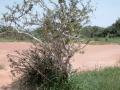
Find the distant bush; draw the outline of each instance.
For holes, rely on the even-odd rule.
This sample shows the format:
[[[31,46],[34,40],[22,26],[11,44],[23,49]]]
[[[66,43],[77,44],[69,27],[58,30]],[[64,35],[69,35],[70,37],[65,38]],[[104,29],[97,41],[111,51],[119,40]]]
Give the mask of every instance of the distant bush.
[[[29,41],[33,39],[28,36],[22,33],[19,33],[11,27],[7,27],[3,26],[0,28],[0,39],[2,39],[8,41],[6,40],[10,41],[8,40],[15,41]]]
[[[106,38],[107,36],[107,38],[120,37],[120,19],[117,19],[115,23],[112,24],[112,25],[105,28],[100,27],[96,26],[87,26],[85,27],[81,30],[81,34],[85,37],[94,38],[98,37],[102,37]]]
[[[105,37],[104,33],[103,35],[104,29],[104,28],[96,26],[87,26],[85,27],[81,30],[81,33],[84,38],[85,37],[93,38],[96,37]]]

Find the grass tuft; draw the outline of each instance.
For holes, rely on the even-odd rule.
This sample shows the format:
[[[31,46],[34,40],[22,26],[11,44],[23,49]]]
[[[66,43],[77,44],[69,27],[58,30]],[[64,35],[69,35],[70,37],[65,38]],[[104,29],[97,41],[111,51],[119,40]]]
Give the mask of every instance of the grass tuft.
[[[2,65],[0,65],[0,70],[4,69],[4,66]]]

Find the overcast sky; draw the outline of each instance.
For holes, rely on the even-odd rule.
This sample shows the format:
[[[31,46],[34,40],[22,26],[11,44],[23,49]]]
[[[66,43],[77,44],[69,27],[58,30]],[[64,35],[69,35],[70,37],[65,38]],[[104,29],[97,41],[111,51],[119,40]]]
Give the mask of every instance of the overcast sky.
[[[93,15],[91,19],[91,23],[89,24],[94,25],[105,27],[109,26],[116,21],[116,18],[117,20],[120,16],[120,10],[119,12],[120,8],[120,0],[93,0],[95,1],[94,5],[95,4],[94,6],[96,7],[96,11],[93,12]],[[0,10],[0,16],[1,18],[1,14],[5,12],[6,12],[5,6],[8,5],[12,5],[14,1],[15,2],[19,3],[23,0],[0,0],[0,7],[1,5]]]

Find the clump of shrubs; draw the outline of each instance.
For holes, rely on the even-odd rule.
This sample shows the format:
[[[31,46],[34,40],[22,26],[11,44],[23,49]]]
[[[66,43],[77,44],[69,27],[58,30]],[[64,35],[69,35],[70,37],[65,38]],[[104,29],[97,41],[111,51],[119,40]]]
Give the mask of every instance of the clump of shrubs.
[[[63,62],[60,64],[59,60],[56,60],[55,56],[53,54],[53,52],[51,52],[45,48],[37,45],[37,46],[31,48],[31,49],[20,52],[16,51],[18,55],[8,55],[9,60],[11,64],[10,66],[12,69],[11,71],[13,75],[17,77],[17,80],[13,83],[12,88],[16,88],[19,90],[50,90],[50,88],[54,88],[57,87],[61,88],[63,87],[62,83],[63,84],[67,83],[68,77],[69,72],[68,69],[64,69],[69,67],[67,67],[62,66],[65,64]]]

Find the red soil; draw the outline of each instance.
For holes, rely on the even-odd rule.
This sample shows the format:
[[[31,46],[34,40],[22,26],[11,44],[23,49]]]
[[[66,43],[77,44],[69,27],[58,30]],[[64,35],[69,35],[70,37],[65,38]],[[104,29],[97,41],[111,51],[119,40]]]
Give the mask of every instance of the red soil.
[[[2,71],[1,69],[0,72],[0,87],[5,86],[11,83],[12,81],[11,73],[10,72],[9,63],[7,58],[7,54],[14,54],[15,49],[16,50],[20,50],[18,51],[22,50],[27,49],[29,48],[31,44],[29,43],[19,42],[21,43],[17,42],[12,43],[14,42],[1,42],[0,45],[0,65],[4,66],[3,67]]]
[[[80,71],[87,70],[92,70],[96,68],[105,67],[113,66],[117,64],[117,63],[120,59],[120,45],[89,45],[84,49],[85,53],[83,54],[76,53],[72,59],[73,59],[72,61],[73,69],[78,69],[78,67]],[[21,50],[28,49],[31,45],[30,43],[18,42],[1,42],[0,45],[0,65],[3,65],[4,67],[4,69],[0,70],[0,87],[3,86],[5,86],[11,83],[12,82],[12,78],[10,72],[9,64],[6,56],[7,54],[11,54],[11,53],[13,54],[15,50]]]

